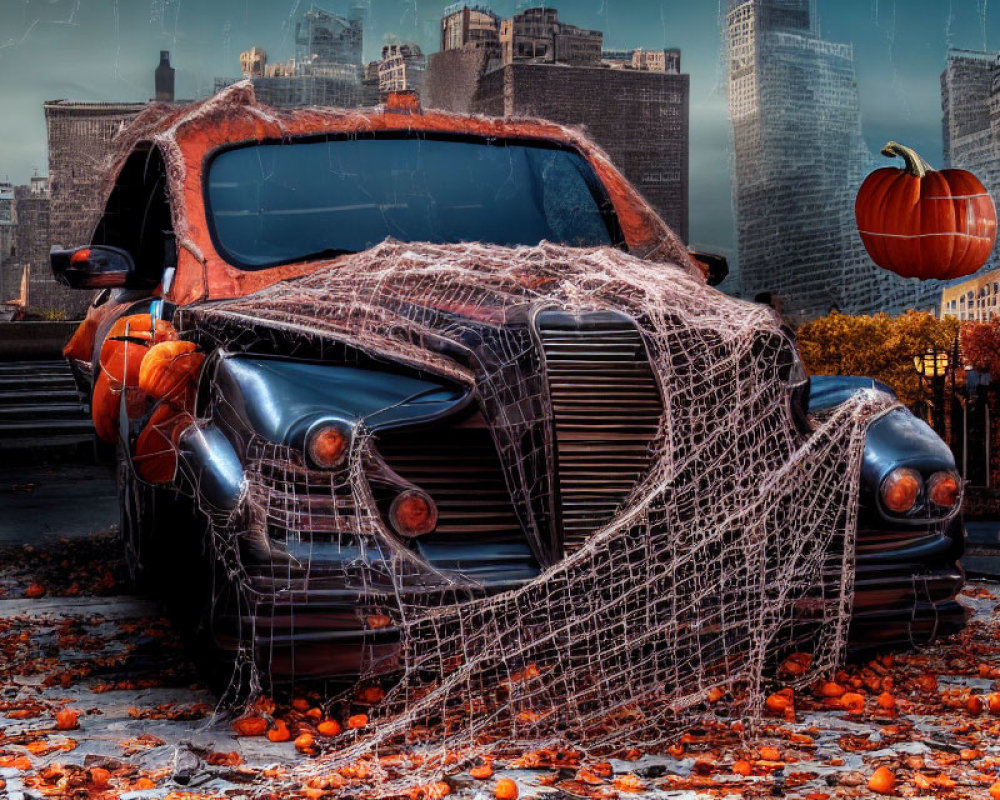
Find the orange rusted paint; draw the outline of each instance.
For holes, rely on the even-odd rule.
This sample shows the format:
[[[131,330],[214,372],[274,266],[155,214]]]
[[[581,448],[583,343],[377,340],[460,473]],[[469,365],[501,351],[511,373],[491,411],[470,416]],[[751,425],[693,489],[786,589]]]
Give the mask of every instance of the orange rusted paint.
[[[300,263],[253,271],[243,270],[226,263],[216,251],[208,231],[201,172],[207,158],[218,146],[326,133],[334,134],[393,131],[464,134],[513,139],[542,139],[570,144],[588,159],[609,193],[629,248],[638,255],[655,260],[685,261],[688,268],[693,265],[679,241],[598,147],[576,131],[546,121],[475,117],[432,111],[420,112],[398,99],[399,108],[353,110],[309,109],[272,109],[256,104],[250,84],[239,84],[199,105],[179,109],[155,105],[141,115],[134,124],[142,139],[132,138],[133,145],[143,140],[160,142],[169,165],[170,187],[181,244],[176,275],[169,299],[179,304],[243,296],[285,279],[310,273],[320,266],[320,262]]]

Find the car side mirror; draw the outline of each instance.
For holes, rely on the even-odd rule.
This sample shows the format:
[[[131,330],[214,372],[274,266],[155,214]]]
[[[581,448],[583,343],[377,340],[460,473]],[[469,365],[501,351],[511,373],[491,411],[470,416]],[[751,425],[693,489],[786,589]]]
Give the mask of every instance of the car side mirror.
[[[723,282],[729,273],[728,262],[726,257],[718,254],[698,252],[691,251],[691,256],[707,268],[707,283],[711,286],[716,286]]]
[[[148,282],[139,278],[132,256],[125,250],[110,246],[92,245],[65,250],[55,245],[50,252],[50,261],[53,274],[58,282],[75,289],[126,288],[147,288]]]

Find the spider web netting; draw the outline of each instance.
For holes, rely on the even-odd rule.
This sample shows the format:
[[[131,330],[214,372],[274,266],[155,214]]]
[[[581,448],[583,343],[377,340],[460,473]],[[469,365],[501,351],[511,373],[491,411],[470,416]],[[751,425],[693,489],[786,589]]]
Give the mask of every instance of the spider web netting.
[[[445,419],[394,438],[357,422],[347,466],[331,471],[310,469],[297,451],[241,430],[247,488],[235,512],[209,511],[212,549],[239,608],[242,659],[253,669],[277,663],[283,643],[273,634],[297,598],[301,615],[311,592],[345,598],[332,625],[367,631],[358,664],[362,680],[388,688],[366,728],[335,744],[336,751],[302,769],[319,771],[399,747],[427,754],[417,770],[397,771],[373,762],[383,796],[422,782],[449,763],[561,744],[598,752],[662,746],[695,719],[720,713],[705,697],[713,688],[725,691],[728,712],[750,720],[762,716],[764,678],[788,652],[805,653],[810,666],[804,681],[836,666],[843,655],[851,609],[859,471],[867,424],[893,402],[884,395],[862,392],[823,418],[804,423],[794,412],[795,392],[803,387],[792,358],[793,345],[768,309],[727,298],[679,267],[643,261],[616,249],[409,244],[391,241],[243,298],[182,309],[178,328],[232,353],[257,349],[269,338],[322,359],[364,358],[408,367],[454,382],[472,393],[461,425]],[[447,480],[423,487],[446,509],[448,492],[466,491],[464,513],[488,506],[478,473],[494,470],[537,575],[506,581],[483,579],[472,561],[440,562],[391,529],[376,489],[388,466],[406,476],[406,457],[431,458],[441,441],[455,444],[438,466]],[[233,398],[216,390],[200,424],[233,419]],[[612,496],[613,509],[586,506],[603,489]],[[475,542],[477,526],[452,534],[452,544]],[[589,530],[570,536],[581,503]],[[574,468],[589,480],[572,481]]]

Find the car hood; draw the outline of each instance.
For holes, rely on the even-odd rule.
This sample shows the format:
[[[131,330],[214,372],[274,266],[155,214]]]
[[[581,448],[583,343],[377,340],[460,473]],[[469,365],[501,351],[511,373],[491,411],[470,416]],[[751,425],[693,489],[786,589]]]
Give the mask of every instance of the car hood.
[[[549,244],[514,249],[474,243],[448,245],[386,241],[377,247],[324,264],[307,276],[291,279],[242,298],[184,308],[178,318],[180,329],[196,328],[233,351],[272,328],[312,342],[325,340],[374,358],[407,365],[469,386],[492,431],[513,492],[525,495],[513,498],[541,563],[553,563],[541,525],[531,518],[546,488],[533,485],[524,466],[544,457],[552,409],[544,353],[537,345],[536,316],[558,310],[563,318],[586,320],[609,315],[634,321],[640,330],[664,403],[662,434],[649,445],[661,460],[639,482],[630,502],[640,512],[644,483],[651,497],[662,491],[664,476],[697,471],[702,457],[736,472],[730,478],[742,486],[767,482],[767,467],[793,461],[802,439],[789,410],[791,389],[782,376],[791,344],[767,307],[735,300],[709,287],[680,267],[640,259],[614,248],[581,249]],[[761,461],[732,448],[772,447],[745,438],[748,420],[781,445]],[[873,395],[844,404],[841,417],[863,402],[885,405]]]

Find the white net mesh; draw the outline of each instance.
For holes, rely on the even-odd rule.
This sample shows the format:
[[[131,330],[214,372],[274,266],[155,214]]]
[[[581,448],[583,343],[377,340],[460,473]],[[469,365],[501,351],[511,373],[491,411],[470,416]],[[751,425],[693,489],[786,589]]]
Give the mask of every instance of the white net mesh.
[[[448,764],[562,743],[601,753],[662,745],[694,719],[720,713],[705,697],[715,688],[730,712],[751,720],[762,714],[764,677],[783,655],[805,652],[809,678],[836,665],[843,655],[850,613],[860,460],[867,424],[892,403],[885,395],[864,392],[808,426],[794,412],[796,380],[790,341],[766,308],[728,299],[679,267],[643,261],[614,249],[583,250],[545,244],[516,250],[475,244],[433,245],[389,241],[253,295],[181,310],[180,335],[200,337],[205,349],[296,355],[349,363],[403,364],[468,386],[484,426],[460,434],[451,481],[461,486],[464,470],[494,459],[538,576],[505,584],[481,580],[473,563],[441,565],[389,529],[371,477],[380,464],[393,463],[392,437],[358,426],[347,469],[311,470],[294,450],[243,433],[249,489],[233,514],[211,513],[211,548],[232,606],[238,610],[245,663],[258,667],[287,657],[277,631],[307,596],[346,597],[330,625],[368,630],[358,664],[362,681],[389,689],[366,727],[334,741],[334,753],[305,771],[328,769],[399,746],[425,754],[416,769],[373,765],[380,795],[425,782]],[[574,459],[574,442],[593,457],[586,463],[611,485],[620,453],[638,443],[642,467],[610,512],[592,514],[593,529],[570,541],[571,500],[584,497],[559,470]],[[604,357],[631,341],[629,370],[599,358],[591,371],[571,371],[599,346],[574,335],[596,329]],[[412,433],[418,459],[456,432],[444,421],[425,438]],[[233,417],[232,398],[215,391],[203,416],[216,424]],[[566,385],[588,401],[567,413]],[[653,406],[628,400],[653,386]],[[330,702],[346,709],[349,693]],[[476,539],[473,527],[455,541]]]

